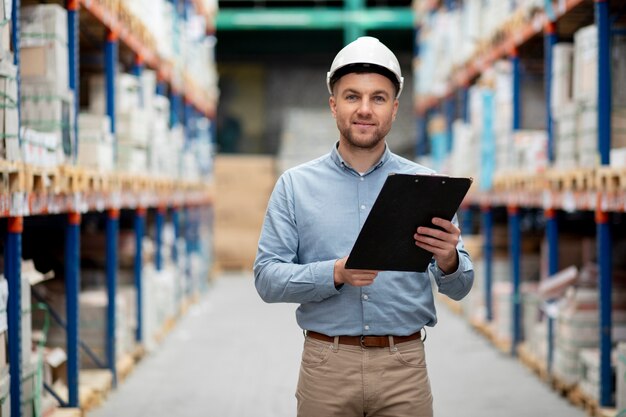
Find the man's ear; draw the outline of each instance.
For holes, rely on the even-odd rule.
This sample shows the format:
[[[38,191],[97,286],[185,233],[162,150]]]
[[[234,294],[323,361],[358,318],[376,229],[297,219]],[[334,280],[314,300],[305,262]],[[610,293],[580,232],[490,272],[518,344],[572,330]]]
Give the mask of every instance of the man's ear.
[[[331,95],[329,98],[329,104],[333,118],[336,118],[336,100],[334,95]]]

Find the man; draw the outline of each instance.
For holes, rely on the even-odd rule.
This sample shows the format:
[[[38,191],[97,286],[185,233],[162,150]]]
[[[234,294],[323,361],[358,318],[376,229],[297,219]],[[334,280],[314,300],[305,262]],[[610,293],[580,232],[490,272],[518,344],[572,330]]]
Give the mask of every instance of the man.
[[[433,173],[429,169],[393,154],[387,147],[385,139],[396,116],[403,81],[397,57],[384,45],[373,37],[361,37],[341,50],[336,57],[327,76],[330,109],[339,129],[339,141],[329,154],[286,171],[278,180],[269,202],[254,267],[256,289],[265,302],[291,302],[300,304],[296,314],[298,323],[306,335],[297,391],[298,417],[360,416],[376,417],[433,416],[432,399],[420,330],[437,322],[430,277],[434,278],[440,292],[458,301],[468,293],[473,283],[472,263],[462,244],[457,223],[438,218],[432,220],[435,227],[418,227],[413,237],[416,245],[433,253],[433,259],[426,273],[345,269],[346,259],[388,173]]]

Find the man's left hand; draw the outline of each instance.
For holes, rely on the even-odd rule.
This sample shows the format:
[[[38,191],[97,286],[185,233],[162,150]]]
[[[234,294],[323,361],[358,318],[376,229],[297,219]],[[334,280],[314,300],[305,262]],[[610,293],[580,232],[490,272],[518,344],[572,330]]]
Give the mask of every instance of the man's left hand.
[[[438,266],[445,274],[449,274],[457,270],[459,262],[457,248],[461,232],[459,228],[450,221],[436,217],[432,219],[432,224],[441,228],[441,229],[426,227],[418,227],[414,236],[416,245],[432,253],[436,261]]]

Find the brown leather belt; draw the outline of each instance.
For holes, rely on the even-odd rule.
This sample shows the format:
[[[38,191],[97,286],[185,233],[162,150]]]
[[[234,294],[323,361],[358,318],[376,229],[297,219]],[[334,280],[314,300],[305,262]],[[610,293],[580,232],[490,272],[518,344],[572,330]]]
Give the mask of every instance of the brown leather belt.
[[[389,336],[339,336],[339,344],[366,347],[375,347],[384,348],[390,346],[389,340]],[[395,344],[421,339],[421,330],[415,333],[407,336],[393,336],[393,343]],[[306,335],[314,339],[332,343],[334,342],[334,337],[312,331],[307,331]]]

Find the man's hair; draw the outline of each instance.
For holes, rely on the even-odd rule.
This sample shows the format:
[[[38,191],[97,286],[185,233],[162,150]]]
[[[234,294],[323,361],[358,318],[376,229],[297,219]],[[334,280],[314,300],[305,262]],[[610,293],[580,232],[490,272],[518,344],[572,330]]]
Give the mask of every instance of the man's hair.
[[[357,63],[351,64],[338,69],[333,75],[330,80],[330,86],[332,91],[336,83],[341,77],[350,73],[356,73],[360,74],[365,73],[376,73],[384,76],[392,82],[395,88],[395,96],[397,96],[399,91],[400,85],[394,73],[386,68],[375,64],[361,63]]]

